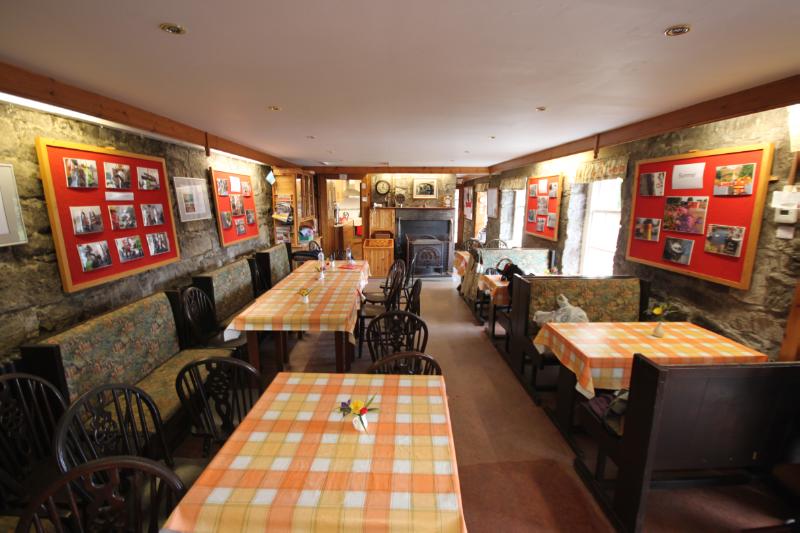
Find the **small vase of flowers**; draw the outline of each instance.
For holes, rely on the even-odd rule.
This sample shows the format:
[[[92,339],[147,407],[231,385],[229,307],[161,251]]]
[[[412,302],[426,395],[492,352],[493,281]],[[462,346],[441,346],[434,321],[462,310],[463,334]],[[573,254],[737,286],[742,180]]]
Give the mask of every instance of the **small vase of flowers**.
[[[340,406],[336,410],[341,413],[343,418],[353,415],[352,423],[354,428],[358,431],[363,433],[367,432],[368,424],[369,423],[366,415],[370,412],[377,412],[379,408],[371,406],[375,398],[374,394],[366,403],[360,400],[355,400],[349,399],[345,402],[341,402]]]
[[[298,290],[298,294],[301,298],[301,302],[305,304],[309,303],[309,296],[311,292],[311,289],[305,288],[300,288],[302,289]]]
[[[661,303],[653,306],[650,311],[650,314],[657,323],[652,332],[651,335],[656,338],[664,338],[664,333],[663,322],[670,309],[669,305],[665,303]]]

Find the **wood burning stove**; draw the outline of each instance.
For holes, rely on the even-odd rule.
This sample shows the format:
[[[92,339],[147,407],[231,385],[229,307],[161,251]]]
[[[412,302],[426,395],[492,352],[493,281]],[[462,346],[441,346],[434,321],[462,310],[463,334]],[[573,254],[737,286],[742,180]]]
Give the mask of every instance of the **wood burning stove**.
[[[436,273],[443,274],[445,269],[446,261],[446,251],[447,241],[443,241],[436,237],[431,235],[412,235],[406,234],[406,255],[408,261],[416,255],[416,260],[415,275]]]

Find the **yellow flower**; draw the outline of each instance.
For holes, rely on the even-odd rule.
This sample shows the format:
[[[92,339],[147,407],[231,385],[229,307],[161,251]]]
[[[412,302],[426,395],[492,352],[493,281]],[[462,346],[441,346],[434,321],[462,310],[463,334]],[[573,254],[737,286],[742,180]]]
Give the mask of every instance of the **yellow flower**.
[[[663,307],[659,306],[655,306],[652,311],[653,315],[659,316],[663,314],[665,312],[664,311]]]
[[[307,288],[303,288],[298,291],[298,294],[302,296],[306,296],[310,294],[311,290]]]
[[[355,400],[351,402],[351,408],[354,413],[358,413],[364,406],[364,402],[360,400]]]

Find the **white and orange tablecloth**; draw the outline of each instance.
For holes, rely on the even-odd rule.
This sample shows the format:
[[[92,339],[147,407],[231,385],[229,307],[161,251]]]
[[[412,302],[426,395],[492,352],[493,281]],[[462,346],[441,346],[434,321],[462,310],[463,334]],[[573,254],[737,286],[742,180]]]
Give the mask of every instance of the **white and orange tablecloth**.
[[[627,323],[548,323],[543,326],[533,341],[539,352],[549,348],[564,366],[573,372],[577,378],[576,389],[589,399],[595,396],[595,389],[619,389],[628,387],[634,354],[641,353],[659,364],[711,364],[764,362],[768,357],[764,354],[693,324],[684,322],[663,322],[664,338],[651,336],[656,324],[648,322],[631,322]]]
[[[270,290],[295,291],[305,288],[313,290],[335,284],[348,284],[360,292],[367,285],[368,279],[353,274],[353,271],[344,271],[337,269],[332,271],[326,271],[323,279],[319,279],[319,272],[295,272],[286,277],[274,285]]]
[[[510,305],[509,282],[502,279],[502,275],[496,274],[488,275],[483,273],[478,280],[478,289],[482,291],[488,291],[490,296],[492,305],[497,306],[505,306]]]
[[[454,255],[454,259],[453,264],[454,268],[458,275],[463,277],[465,275],[469,262],[470,254],[466,251],[456,251]]]
[[[352,375],[301,373],[280,373],[171,514],[163,530],[181,532],[248,531],[420,531],[465,532],[455,452],[443,377],[435,376]],[[366,400],[374,394],[378,412],[368,414],[368,433],[358,433],[350,421],[334,411],[341,402],[350,399]]]

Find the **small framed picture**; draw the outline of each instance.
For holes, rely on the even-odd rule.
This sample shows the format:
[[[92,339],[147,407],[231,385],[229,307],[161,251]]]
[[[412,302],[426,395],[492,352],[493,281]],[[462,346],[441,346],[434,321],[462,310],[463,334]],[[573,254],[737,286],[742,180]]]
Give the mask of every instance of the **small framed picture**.
[[[713,194],[716,196],[735,196],[752,195],[756,164],[750,162],[749,164],[729,165],[716,167]]]
[[[530,222],[535,222],[536,218],[536,210],[534,209],[529,209],[527,215],[527,221]]]
[[[141,239],[139,235],[129,236],[115,239],[116,248],[121,262],[124,263],[143,258],[145,254],[143,248]]]
[[[678,238],[671,237],[665,238],[665,243],[662,258],[667,261],[684,265],[689,265],[690,263],[694,244],[694,240]]]
[[[544,232],[547,218],[543,217],[537,217],[536,224],[536,231],[539,232]]]
[[[655,218],[639,218],[635,218],[634,237],[636,239],[656,242],[659,240],[662,220]]]
[[[96,242],[81,244],[77,245],[78,253],[83,273],[110,266],[112,261],[107,241],[98,241]]]
[[[438,198],[438,178],[415,178],[413,185],[413,199],[434,199]]]
[[[551,198],[557,198],[558,194],[558,184],[557,182],[555,183],[550,183],[549,186],[549,192],[548,196]]]
[[[539,179],[538,182],[538,194],[541,195],[547,195],[548,193],[548,181],[545,177],[544,179]]]
[[[654,172],[650,173],[644,173],[639,176],[639,192],[640,196],[664,196],[666,176],[666,172]]]
[[[105,183],[106,189],[127,190],[131,189],[131,185],[130,166],[118,163],[109,163],[104,163]]]
[[[234,194],[232,193],[229,195],[231,207],[231,211],[233,216],[240,216],[244,215],[244,207],[243,200],[241,194]]]
[[[220,212],[220,216],[221,222],[223,229],[227,229],[231,228],[233,223],[232,218],[231,212],[227,211],[222,211],[224,212]]]
[[[557,218],[555,213],[549,213],[548,212],[546,221],[547,220],[546,224],[547,228],[556,228]]]
[[[100,206],[70,206],[70,214],[73,226],[74,234],[79,235],[102,232],[104,229]]]
[[[703,234],[705,225],[706,213],[708,207],[709,199],[707,196],[699,197],[691,197],[682,196],[678,197],[667,197],[666,201],[663,226],[665,230],[687,233]]]
[[[251,224],[249,225],[255,224],[255,214],[254,210],[249,210],[249,209],[245,211],[245,212],[247,224]]]
[[[241,184],[241,191],[243,196],[248,197],[252,196],[252,187],[250,182],[246,181],[242,181]]]
[[[179,213],[182,222],[186,222],[212,218],[212,213],[210,209],[210,201],[206,181],[198,178],[178,177],[173,177],[174,181]]]
[[[111,225],[112,230],[124,230],[137,228],[137,223],[134,206],[132,205],[110,205],[108,208]]]
[[[218,196],[228,196],[230,190],[229,187],[229,181],[225,178],[217,178],[216,183],[217,192]]]
[[[537,196],[537,194],[538,188],[536,184],[530,184],[529,187],[529,192],[528,190],[529,197],[533,197]]]
[[[72,188],[98,188],[98,173],[96,161],[92,160],[69,158],[63,158],[67,183],[67,187]]]
[[[154,256],[169,252],[170,248],[168,236],[166,232],[161,232],[157,233],[146,234],[147,243],[150,255]]]
[[[237,235],[242,235],[246,233],[247,229],[246,230],[245,220],[240,218],[235,220],[236,232]]]
[[[538,196],[537,199],[537,214],[542,215],[547,215],[549,207],[549,198],[546,196]]]
[[[159,170],[156,168],[149,168],[137,167],[138,186],[140,190],[156,190],[160,189],[160,181]]]
[[[741,256],[742,248],[746,227],[709,224],[705,242],[704,251],[711,253],[723,255],[737,258]]]
[[[143,223],[145,227],[164,224],[165,218],[162,204],[143,204],[140,206],[142,215]]]

